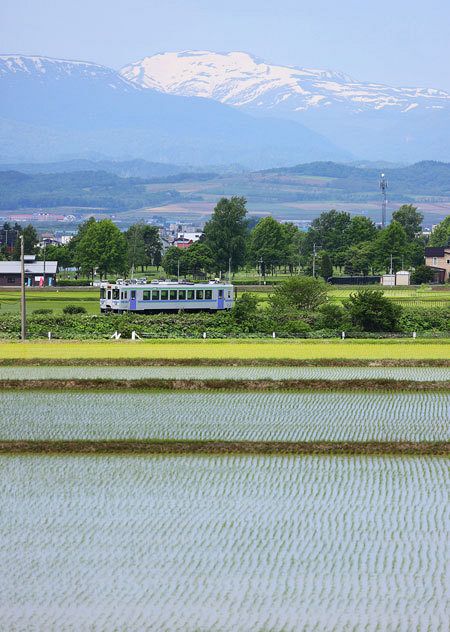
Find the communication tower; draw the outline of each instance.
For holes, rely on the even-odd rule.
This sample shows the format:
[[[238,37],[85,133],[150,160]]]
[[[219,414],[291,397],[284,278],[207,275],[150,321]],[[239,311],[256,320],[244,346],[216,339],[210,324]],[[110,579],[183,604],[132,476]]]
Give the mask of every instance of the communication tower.
[[[382,216],[381,220],[382,228],[385,228],[386,224],[386,219],[387,197],[388,180],[383,172],[380,177],[380,188],[382,196]]]

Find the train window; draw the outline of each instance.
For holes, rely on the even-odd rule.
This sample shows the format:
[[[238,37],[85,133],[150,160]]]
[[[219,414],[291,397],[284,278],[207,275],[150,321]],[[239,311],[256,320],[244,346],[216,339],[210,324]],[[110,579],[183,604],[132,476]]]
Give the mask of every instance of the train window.
[[[178,295],[178,300],[186,300],[186,290],[179,290]]]
[[[105,299],[105,295],[106,293],[104,288],[101,288],[100,291],[100,299]]]
[[[195,295],[194,290],[187,290],[187,300],[194,300]]]
[[[131,290],[131,293],[130,298],[133,300],[137,299],[136,298],[136,290]]]
[[[169,295],[169,299],[172,300],[177,300],[177,290],[170,290]]]
[[[203,300],[204,291],[202,290],[196,290],[196,300]]]
[[[127,291],[123,291],[121,294],[121,299],[123,300],[128,298],[128,293]]]
[[[161,290],[161,300],[168,300],[168,290]]]
[[[211,300],[212,298],[212,290],[205,290],[205,300]]]
[[[151,291],[149,290],[144,290],[143,293],[143,299],[144,301],[148,301],[151,300]]]
[[[111,300],[111,290],[108,290],[107,293],[107,300]]]
[[[114,288],[112,291],[112,296],[113,300],[119,300],[120,296],[120,292],[118,288]]]
[[[223,298],[223,289],[219,289],[218,292],[218,298]]]
[[[159,290],[152,290],[152,292],[151,297],[153,301],[158,301],[159,299]]]

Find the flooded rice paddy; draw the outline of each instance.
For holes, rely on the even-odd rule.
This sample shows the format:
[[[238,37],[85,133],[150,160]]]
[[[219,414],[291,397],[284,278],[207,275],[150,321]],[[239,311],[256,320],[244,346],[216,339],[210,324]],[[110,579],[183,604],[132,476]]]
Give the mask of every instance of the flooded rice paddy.
[[[322,380],[381,379],[411,380],[420,381],[450,380],[450,368],[430,367],[261,367],[249,367],[167,366],[127,367],[75,366],[41,366],[7,367],[1,366],[0,371],[0,379],[94,379],[98,378],[109,379],[143,379],[147,378],[170,379],[248,379],[252,380],[263,379],[318,379]]]
[[[300,631],[394,630],[399,632],[417,630],[447,631],[449,618],[447,541],[448,497],[444,482],[448,474],[448,461],[440,458],[322,457],[9,457],[0,458],[0,565],[2,569],[0,604],[2,630],[79,631],[149,630],[247,632],[251,630],[279,632]]]
[[[339,393],[305,392],[299,393],[277,392],[145,392],[0,391],[0,409],[9,413],[0,416],[0,439],[56,440],[93,439],[158,439],[288,441],[443,441],[450,439],[450,393],[441,392],[423,393]]]

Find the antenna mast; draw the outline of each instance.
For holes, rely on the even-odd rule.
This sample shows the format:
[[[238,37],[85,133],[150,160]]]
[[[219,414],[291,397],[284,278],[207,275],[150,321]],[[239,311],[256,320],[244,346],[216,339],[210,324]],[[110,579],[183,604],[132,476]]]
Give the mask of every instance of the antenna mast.
[[[388,180],[383,172],[380,177],[380,188],[382,196],[382,216],[381,220],[382,228],[385,228],[386,224],[386,219],[387,197]]]

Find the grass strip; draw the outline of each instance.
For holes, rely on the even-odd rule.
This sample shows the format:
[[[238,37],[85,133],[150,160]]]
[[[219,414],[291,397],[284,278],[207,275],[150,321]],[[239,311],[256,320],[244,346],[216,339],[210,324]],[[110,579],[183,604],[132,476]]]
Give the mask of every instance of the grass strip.
[[[153,441],[142,440],[72,441],[19,440],[21,441],[0,441],[0,454],[22,454],[67,455],[79,454],[90,455],[104,454],[139,455],[189,455],[193,454],[216,455],[373,455],[410,456],[447,456],[450,452],[450,442],[444,442],[334,442],[330,441],[310,442],[243,441]]]
[[[63,358],[0,358],[0,366],[10,367],[31,366],[101,366],[105,367],[112,366],[132,367],[159,366],[212,366],[253,367],[257,366],[268,367],[399,367],[450,367],[450,359],[381,359],[377,360],[365,359],[335,358],[287,359],[237,359],[223,358],[219,359],[211,358],[180,358],[176,359],[166,358]]]
[[[342,380],[328,379],[287,379],[283,380],[265,379],[252,380],[248,379],[175,379],[153,378],[128,380],[124,379],[99,379],[10,379],[0,380],[0,391],[13,390],[48,390],[67,391],[71,390],[94,391],[168,391],[246,391],[250,392],[271,391],[352,391],[379,392],[392,391],[415,392],[450,391],[450,380],[442,381],[428,381],[398,380],[386,378],[378,379],[348,379]]]

